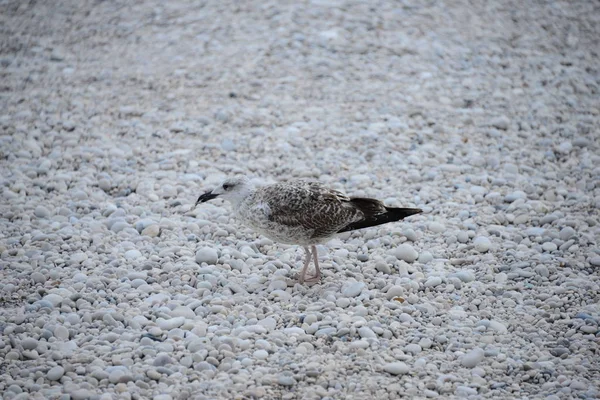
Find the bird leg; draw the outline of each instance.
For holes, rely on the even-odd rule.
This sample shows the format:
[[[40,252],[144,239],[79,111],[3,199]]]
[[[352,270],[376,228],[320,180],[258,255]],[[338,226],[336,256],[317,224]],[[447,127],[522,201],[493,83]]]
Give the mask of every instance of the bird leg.
[[[310,263],[311,257],[311,252],[309,248],[305,246],[304,245],[305,254],[306,252],[305,262],[303,267],[299,275],[298,280],[300,284],[303,284],[304,282],[307,270]]]
[[[318,261],[318,254],[317,249],[315,245],[313,245],[312,247],[311,245],[313,259],[314,261],[316,271],[315,276],[306,279],[306,282],[316,282],[320,281],[321,277],[321,274]]]

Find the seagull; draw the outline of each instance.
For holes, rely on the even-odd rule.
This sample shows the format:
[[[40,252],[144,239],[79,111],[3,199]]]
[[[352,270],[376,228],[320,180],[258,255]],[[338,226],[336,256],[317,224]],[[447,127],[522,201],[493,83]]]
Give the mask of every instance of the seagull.
[[[259,187],[255,186],[246,176],[238,175],[226,179],[217,187],[199,196],[196,205],[220,197],[231,202],[237,220],[275,242],[303,246],[306,254],[304,265],[298,277],[298,283],[321,281],[321,273],[318,261],[316,245],[327,242],[337,234],[397,221],[422,212],[420,208],[401,208],[387,207],[380,201],[372,198],[350,197],[339,191],[327,187],[317,182],[301,180],[282,182]],[[316,273],[313,277],[305,278],[312,257],[314,262]]]

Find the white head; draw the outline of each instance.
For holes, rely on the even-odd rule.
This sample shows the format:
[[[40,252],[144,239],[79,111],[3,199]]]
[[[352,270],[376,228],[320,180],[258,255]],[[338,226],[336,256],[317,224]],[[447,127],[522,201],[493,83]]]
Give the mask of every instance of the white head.
[[[205,193],[198,198],[196,204],[220,197],[229,201],[233,204],[236,205],[240,203],[246,198],[254,192],[255,188],[254,186],[246,176],[242,175],[235,175],[237,176],[225,179],[221,184],[211,191]]]

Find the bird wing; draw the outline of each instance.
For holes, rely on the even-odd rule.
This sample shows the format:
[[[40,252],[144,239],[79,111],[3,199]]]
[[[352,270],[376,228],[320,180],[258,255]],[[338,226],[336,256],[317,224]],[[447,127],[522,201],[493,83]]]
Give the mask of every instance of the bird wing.
[[[271,212],[268,220],[290,227],[300,227],[306,230],[313,230],[312,238],[329,237],[343,227],[364,217],[361,211],[352,206],[349,197],[339,191],[328,188],[316,182],[295,181],[287,183],[274,184],[263,188],[260,200],[268,204]]]

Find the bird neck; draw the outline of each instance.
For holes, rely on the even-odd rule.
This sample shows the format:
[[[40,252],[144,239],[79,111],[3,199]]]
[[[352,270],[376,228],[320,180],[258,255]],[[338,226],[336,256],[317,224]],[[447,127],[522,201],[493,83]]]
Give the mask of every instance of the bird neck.
[[[256,188],[254,186],[250,186],[250,187],[244,189],[244,191],[235,196],[233,196],[229,199],[232,205],[232,206],[235,210],[239,209],[242,205],[242,204],[251,199],[252,199],[256,192]]]

